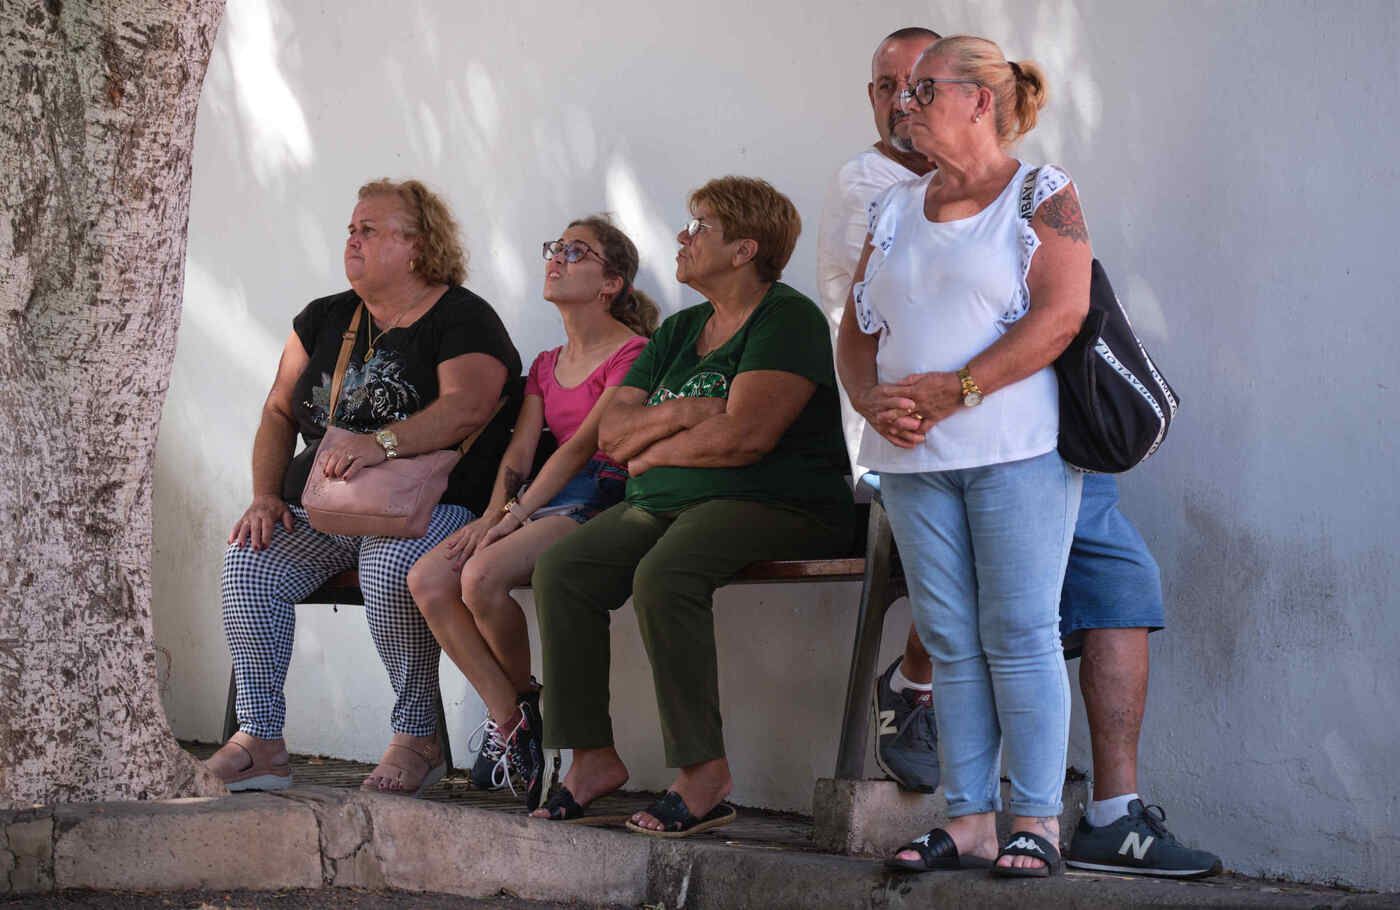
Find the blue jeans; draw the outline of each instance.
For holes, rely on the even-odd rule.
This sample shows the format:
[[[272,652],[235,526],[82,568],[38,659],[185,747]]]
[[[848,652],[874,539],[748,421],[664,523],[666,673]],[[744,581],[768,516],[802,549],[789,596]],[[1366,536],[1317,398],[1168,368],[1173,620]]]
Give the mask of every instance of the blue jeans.
[[[1059,634],[1060,593],[1079,507],[1083,476],[1067,467],[1056,451],[1029,459],[974,468],[919,474],[882,474],[881,491],[904,567],[916,629],[934,664],[934,702],[939,733],[943,782],[950,817],[998,811],[1001,746],[1004,738],[1013,815],[1038,817],[1057,816],[1061,812],[1070,712],[1070,694]]]

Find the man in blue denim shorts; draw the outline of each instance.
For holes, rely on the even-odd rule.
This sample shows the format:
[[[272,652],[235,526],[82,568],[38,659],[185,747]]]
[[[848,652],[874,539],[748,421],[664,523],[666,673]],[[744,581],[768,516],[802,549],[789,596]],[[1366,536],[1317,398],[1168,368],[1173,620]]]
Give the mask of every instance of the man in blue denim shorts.
[[[1061,598],[1061,632],[1067,660],[1080,659],[1079,680],[1090,728],[1093,765],[1093,797],[1071,841],[1065,860],[1069,866],[1097,871],[1193,878],[1219,873],[1222,862],[1213,854],[1181,845],[1165,826],[1165,813],[1157,806],[1147,806],[1137,793],[1137,751],[1148,686],[1149,667],[1148,634],[1165,626],[1159,569],[1139,533],[1118,508],[1118,488],[1114,476],[1090,474],[1084,477],[1081,505]],[[867,207],[887,186],[928,173],[932,165],[913,153],[896,99],[917,59],[939,36],[924,28],[904,28],[891,34],[876,48],[868,91],[880,139],[840,168],[827,195],[818,236],[818,286],[824,309],[832,316],[843,309],[865,239]],[[905,789],[932,792],[939,782],[936,736],[930,692],[932,668],[927,654],[911,628],[904,653],[878,677],[874,699],[878,764]],[[878,477],[868,473],[863,481],[878,491]]]

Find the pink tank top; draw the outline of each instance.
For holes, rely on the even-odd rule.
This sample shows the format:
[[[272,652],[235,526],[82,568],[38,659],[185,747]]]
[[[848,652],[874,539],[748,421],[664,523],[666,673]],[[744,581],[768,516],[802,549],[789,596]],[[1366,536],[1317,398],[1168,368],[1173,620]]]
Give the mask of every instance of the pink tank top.
[[[648,339],[636,336],[623,344],[582,382],[572,388],[559,385],[554,371],[563,346],[540,353],[531,365],[526,381],[525,394],[540,396],[543,400],[545,423],[561,446],[575,435],[593,407],[606,389],[620,385],[631,366],[647,343]],[[600,450],[593,457],[615,465],[619,464]]]

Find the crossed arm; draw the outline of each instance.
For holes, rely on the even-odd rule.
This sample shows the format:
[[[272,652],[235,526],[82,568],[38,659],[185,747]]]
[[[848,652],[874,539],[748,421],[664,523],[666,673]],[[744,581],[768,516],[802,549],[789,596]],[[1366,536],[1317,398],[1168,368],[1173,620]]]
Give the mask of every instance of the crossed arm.
[[[728,399],[708,398],[675,399],[647,408],[645,390],[621,386],[601,418],[600,437],[602,448],[618,461],[626,461],[630,475],[638,476],[653,467],[736,467],[755,463],[774,448],[817,390],[814,382],[798,374],[775,370],[756,370],[739,373],[732,382]]]

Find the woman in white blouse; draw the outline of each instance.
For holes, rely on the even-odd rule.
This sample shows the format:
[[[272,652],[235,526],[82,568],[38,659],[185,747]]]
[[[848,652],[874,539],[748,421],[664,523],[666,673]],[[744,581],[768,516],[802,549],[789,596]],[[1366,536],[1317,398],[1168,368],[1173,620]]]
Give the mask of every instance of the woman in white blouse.
[[[921,56],[904,97],[913,145],[937,165],[933,173],[892,187],[872,205],[870,234],[840,328],[837,369],[852,402],[867,420],[859,461],[881,474],[882,492],[908,578],[917,629],[935,664],[934,693],[950,822],[910,842],[889,863],[909,871],[991,865],[995,874],[1039,877],[1059,872],[1058,831],[1071,701],[1058,629],[1059,596],[1079,505],[1081,478],[1057,455],[1058,397],[1052,362],[1075,336],[1088,309],[1091,250],[1074,186],[1064,172],[1049,164],[1037,169],[1010,156],[1007,148],[1033,128],[1046,96],[1043,75],[1031,63],[1008,62],[994,42],[960,35],[938,41]],[[994,814],[1000,807],[999,766],[1003,744],[1011,783],[1012,838],[998,851]],[[1020,217],[1023,192],[1032,204],[1029,221]]]

